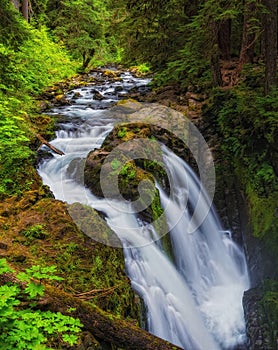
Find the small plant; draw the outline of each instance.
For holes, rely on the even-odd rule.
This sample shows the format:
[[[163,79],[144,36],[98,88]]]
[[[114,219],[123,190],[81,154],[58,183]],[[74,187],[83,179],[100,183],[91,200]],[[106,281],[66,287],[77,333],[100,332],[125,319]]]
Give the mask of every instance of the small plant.
[[[138,74],[145,74],[150,73],[151,70],[149,65],[145,63],[143,63],[137,66],[133,66],[130,68],[132,72],[134,72]]]
[[[127,128],[126,127],[122,127],[118,132],[118,134],[117,134],[119,138],[124,138],[126,136],[127,132]]]
[[[136,170],[130,163],[126,163],[122,168],[120,172],[120,176],[121,175],[125,177],[129,180],[131,180],[135,179],[136,175]]]
[[[46,238],[48,234],[46,230],[45,229],[44,225],[40,224],[36,224],[32,226],[22,231],[21,230],[22,235],[31,240],[36,239],[44,239]]]
[[[79,333],[81,329],[82,325],[79,320],[72,317],[48,311],[42,311],[35,308],[37,304],[38,298],[44,295],[44,287],[41,283],[42,280],[59,280],[63,279],[54,275],[56,268],[55,266],[46,267],[34,266],[16,275],[18,280],[24,282],[24,285],[14,282],[0,286],[0,350],[35,350],[33,349],[44,350],[51,349],[46,345],[53,341],[60,339],[71,346],[77,343]],[[15,271],[9,267],[5,259],[0,259],[0,275],[8,273],[14,273]]]

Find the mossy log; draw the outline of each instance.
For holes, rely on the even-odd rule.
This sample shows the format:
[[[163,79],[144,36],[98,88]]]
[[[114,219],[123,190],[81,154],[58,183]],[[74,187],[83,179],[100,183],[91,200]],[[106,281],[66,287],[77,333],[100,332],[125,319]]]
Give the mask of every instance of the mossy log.
[[[182,349],[168,342],[153,335],[129,322],[117,318],[117,317],[102,310],[93,305],[78,299],[53,287],[47,287],[45,297],[49,304],[48,309],[55,312],[59,311],[65,314],[68,307],[76,309],[70,313],[70,315],[80,319],[85,329],[90,332],[96,337],[105,341],[112,343],[121,348],[132,350],[180,350]]]
[[[107,313],[96,306],[73,296],[53,286],[45,285],[45,293],[42,299],[38,302],[37,307],[43,310],[49,310],[53,312],[60,312],[76,318],[79,318],[84,327],[83,330],[88,331],[98,338],[102,340],[113,344],[120,348],[130,350],[182,350],[181,348],[153,335],[129,322],[118,318],[112,314]],[[10,274],[4,274],[0,276],[0,285],[10,282],[22,284],[12,275]]]

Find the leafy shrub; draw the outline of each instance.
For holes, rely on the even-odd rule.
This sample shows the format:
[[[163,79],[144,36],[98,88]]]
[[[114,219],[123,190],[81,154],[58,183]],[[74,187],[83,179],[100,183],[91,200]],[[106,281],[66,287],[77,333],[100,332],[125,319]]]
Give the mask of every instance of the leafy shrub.
[[[13,55],[10,65],[10,78],[16,88],[20,88],[27,92],[36,93],[40,92],[42,88],[64,78],[74,74],[76,68],[72,62],[66,50],[51,40],[45,27],[41,27],[40,29],[30,29],[30,39],[26,40],[23,45],[21,45],[20,50]]]
[[[22,116],[20,116],[20,110],[15,114],[13,114],[14,110],[20,109],[21,102],[12,96],[5,99],[7,100],[1,99],[1,93],[0,95],[0,176],[1,180],[0,189],[0,194],[8,194],[19,193],[20,190],[26,186],[29,180],[29,176],[24,176],[28,174],[26,167],[30,164],[30,160],[32,156],[32,152],[28,146],[29,140],[27,133],[24,127],[24,120]]]
[[[278,134],[277,122],[278,96],[278,92],[274,91],[271,96],[263,96],[257,91],[252,91],[243,86],[226,91],[220,90],[215,90],[211,103],[204,111],[208,122],[212,123],[217,131],[221,140],[221,146],[222,154],[228,161],[232,163],[250,202],[250,211],[254,234],[259,237],[267,235],[272,247],[276,249],[277,243],[274,244],[273,238],[278,227],[278,222],[276,213],[277,203],[278,181],[278,160],[275,156],[277,153],[277,146],[276,142]]]
[[[76,344],[80,330],[82,325],[79,320],[59,313],[55,313],[48,311],[41,311],[35,308],[40,297],[44,295],[44,288],[40,281],[45,280],[61,280],[60,277],[53,275],[56,270],[55,266],[47,267],[34,266],[24,272],[17,274],[18,280],[25,282],[24,287],[18,283],[11,283],[0,286],[0,349],[3,350],[42,350],[50,349],[46,344],[60,337],[63,342],[71,345]],[[5,259],[0,259],[0,274],[11,273],[15,273],[8,265]]]
[[[32,172],[29,172],[33,162],[33,153],[29,147],[32,130],[27,113],[31,112],[34,107],[30,96],[38,94],[44,87],[64,78],[74,74],[76,67],[71,61],[66,51],[60,46],[52,41],[45,28],[35,29],[28,27],[28,35],[25,41],[22,42],[17,50],[0,43],[0,117],[0,176],[1,180],[0,189],[0,195],[6,195],[19,194],[23,191],[29,188],[32,181]]]
[[[0,33],[1,31],[0,39],[0,43],[11,48],[16,49],[28,38],[29,34],[29,27],[27,23],[15,8],[10,0],[2,0],[0,10],[0,19],[1,17],[0,26]]]

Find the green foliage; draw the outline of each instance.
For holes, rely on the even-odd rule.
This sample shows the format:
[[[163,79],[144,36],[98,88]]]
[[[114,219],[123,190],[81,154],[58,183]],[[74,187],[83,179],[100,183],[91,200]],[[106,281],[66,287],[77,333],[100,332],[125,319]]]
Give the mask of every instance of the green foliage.
[[[116,56],[118,55],[114,36],[109,33],[109,23],[110,13],[107,8],[107,1],[77,0],[72,1],[68,0],[65,0],[60,3],[59,11],[56,9],[49,13],[51,21],[49,24],[54,33],[63,44],[69,49],[76,59],[82,61],[82,66],[84,70],[87,66],[95,55],[95,59],[101,59],[108,54],[109,51],[116,51]]]
[[[25,282],[27,282],[27,287],[26,285],[25,291],[29,296],[32,299],[36,297],[37,295],[42,296],[43,296],[44,292],[44,287],[41,283],[41,281],[45,279],[48,280],[54,280],[59,281],[63,279],[55,275],[52,274],[56,272],[56,266],[44,267],[37,265],[38,266],[33,266],[25,271],[18,274],[17,277],[20,281]],[[39,285],[38,283],[33,281],[34,279],[40,281]]]
[[[180,83],[181,87],[186,87],[189,85],[206,87],[210,85],[211,79],[211,75],[209,61],[206,57],[202,55],[202,51],[196,47],[197,48],[192,48],[192,42],[190,41],[175,55],[175,60],[168,62],[167,67],[157,74],[155,75],[153,83],[154,85],[159,86],[164,85],[170,83]]]
[[[150,73],[151,69],[149,65],[145,63],[143,63],[137,66],[134,66],[130,67],[131,71],[135,70],[136,72],[137,73],[142,74],[146,74]]]
[[[1,44],[7,47],[14,49],[18,49],[21,44],[29,37],[29,30],[28,25],[24,19],[19,14],[12,4],[11,0],[2,0],[0,10],[0,19],[1,17],[0,26],[0,48]],[[1,52],[0,55],[0,65],[1,63]]]
[[[74,74],[75,70],[75,66],[70,60],[65,50],[51,40],[45,27],[36,30],[25,24],[28,35],[25,39],[18,43],[18,48],[16,51],[12,45],[5,45],[0,42],[0,64],[1,68],[0,73],[0,176],[1,180],[0,189],[0,196],[4,195],[21,194],[24,190],[28,190],[32,182],[32,172],[29,170],[32,165],[34,155],[29,146],[32,135],[30,131],[31,126],[26,111],[31,111],[33,107],[30,95],[38,95],[44,87],[66,77]],[[15,18],[20,14],[14,14]]]
[[[45,226],[41,224],[36,224],[22,231],[21,234],[27,238],[31,241],[33,241],[33,239],[45,239],[48,235],[47,231],[45,230]]]
[[[61,314],[48,311],[40,311],[35,307],[39,297],[44,296],[44,288],[40,281],[45,280],[62,280],[59,277],[52,274],[57,270],[55,266],[46,267],[34,266],[24,272],[17,274],[18,281],[27,282],[23,286],[16,282],[0,286],[0,317],[1,315],[0,328],[1,332],[0,337],[0,349],[11,350],[19,350],[50,349],[47,345],[54,341],[59,337],[65,343],[72,345],[76,344],[78,339],[78,333],[80,332],[82,325],[79,320]],[[0,259],[0,273],[15,273],[8,265],[5,259]]]
[[[136,168],[134,164],[129,162],[128,162],[121,168],[120,173],[120,175],[124,177],[126,180],[130,180],[135,179],[136,175]]]
[[[14,56],[14,60],[11,64],[10,70],[11,70],[13,85],[17,88],[23,89],[27,92],[36,93],[40,92],[42,88],[53,83],[55,81],[60,80],[75,73],[75,69],[66,51],[60,46],[53,42],[48,35],[46,28],[43,27],[38,30],[31,30],[32,37],[21,46],[21,50]]]
[[[217,40],[218,33],[222,23],[230,19],[234,19],[240,12],[240,7],[238,3],[234,1],[228,3],[221,1],[214,1],[208,0],[200,4],[200,8],[188,19],[187,23],[184,27],[184,35],[183,46],[176,50],[171,59],[167,61],[167,65],[155,78],[154,83],[157,85],[163,85],[170,82],[179,83],[183,87],[194,86],[198,88],[204,88],[211,87],[211,66],[210,66],[212,55],[219,51]]]
[[[124,48],[123,59],[129,64],[139,64],[147,63],[156,69],[163,67],[172,56],[183,45],[185,36],[185,24],[187,21],[187,15],[196,5],[191,2],[186,3],[180,0],[160,1],[150,0],[148,1],[120,0],[114,8],[114,17],[116,19],[112,25],[119,37],[120,44]]]
[[[42,25],[46,25],[48,17],[48,7],[51,4],[52,0],[35,0],[37,1],[32,1],[32,11],[31,24],[35,26],[36,27]]]
[[[214,124],[221,138],[221,148],[224,156],[228,161],[232,161],[237,174],[241,181],[250,202],[250,207],[252,222],[254,233],[257,237],[267,236],[273,248],[278,245],[272,239],[278,229],[277,212],[278,175],[277,174],[278,168],[277,149],[276,143],[278,130],[277,125],[278,94],[275,90],[271,96],[263,96],[256,91],[251,91],[243,86],[228,91],[216,90],[212,99],[212,103],[209,108],[204,111],[205,115],[209,118],[210,122]]]
[[[4,100],[4,95],[0,94],[0,176],[1,180],[0,189],[0,195],[5,194],[19,193],[22,189],[27,187],[30,180],[27,174],[26,168],[30,164],[30,160],[32,156],[32,152],[28,146],[29,139],[24,126],[23,112],[20,110],[21,104],[19,100],[13,97],[7,97]]]
[[[264,320],[269,326],[269,331],[271,339],[271,340],[275,345],[277,339],[278,333],[277,324],[278,326],[278,281],[268,280],[266,280],[263,287],[264,293],[262,302],[262,306],[264,310],[264,315],[266,316],[266,320]]]
[[[123,127],[119,129],[117,136],[120,138],[124,138],[127,134],[127,128],[125,127]]]

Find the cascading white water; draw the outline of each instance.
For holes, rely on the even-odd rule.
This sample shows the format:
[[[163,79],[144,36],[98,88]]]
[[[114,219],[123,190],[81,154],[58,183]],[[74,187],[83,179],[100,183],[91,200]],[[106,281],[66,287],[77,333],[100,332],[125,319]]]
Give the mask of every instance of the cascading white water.
[[[245,340],[245,326],[241,301],[244,290],[248,289],[248,275],[244,255],[240,249],[223,230],[215,212],[212,207],[204,219],[202,211],[207,212],[208,201],[207,196],[196,176],[187,164],[165,147],[162,147],[166,166],[171,180],[172,189],[170,198],[160,189],[160,195],[171,230],[170,237],[172,243],[175,266],[162,250],[160,244],[153,243],[154,227],[145,226],[126,208],[129,204],[113,201],[112,205],[106,200],[97,198],[81,185],[76,183],[69,167],[74,159],[85,158],[89,151],[100,146],[107,133],[112,129],[113,122],[109,114],[102,110],[89,111],[79,106],[85,103],[86,92],[80,100],[80,105],[69,106],[62,111],[63,115],[72,121],[61,126],[53,143],[57,148],[65,151],[66,155],[62,157],[55,155],[41,163],[39,172],[45,184],[49,185],[56,198],[70,203],[79,202],[93,207],[107,214],[107,223],[116,233],[123,243],[127,273],[131,279],[134,288],[143,299],[146,306],[147,327],[149,331],[186,349],[195,350],[207,350],[230,349]],[[192,232],[190,211],[198,204],[199,213],[194,219],[198,221],[197,229]],[[78,129],[75,129],[74,119],[78,124]],[[188,201],[190,210],[186,207]]]
[[[243,342],[245,325],[242,310],[241,298],[244,290],[248,289],[249,284],[248,273],[244,255],[241,249],[236,245],[222,228],[214,208],[207,209],[210,202],[199,180],[190,167],[182,160],[164,147],[164,160],[171,173],[172,183],[174,184],[180,181],[179,187],[174,186],[174,195],[167,209],[169,224],[173,226],[171,222],[179,212],[183,210],[183,214],[170,233],[177,269],[182,275],[192,291],[198,306],[204,318],[206,326],[224,348],[229,348]],[[186,209],[183,188],[188,188],[187,198],[190,208],[195,208],[199,199],[200,201],[196,219],[200,223],[194,227],[198,228],[192,234],[190,224],[191,218],[190,211]],[[162,195],[162,203],[167,202],[168,198]],[[204,218],[202,212],[209,213]]]

